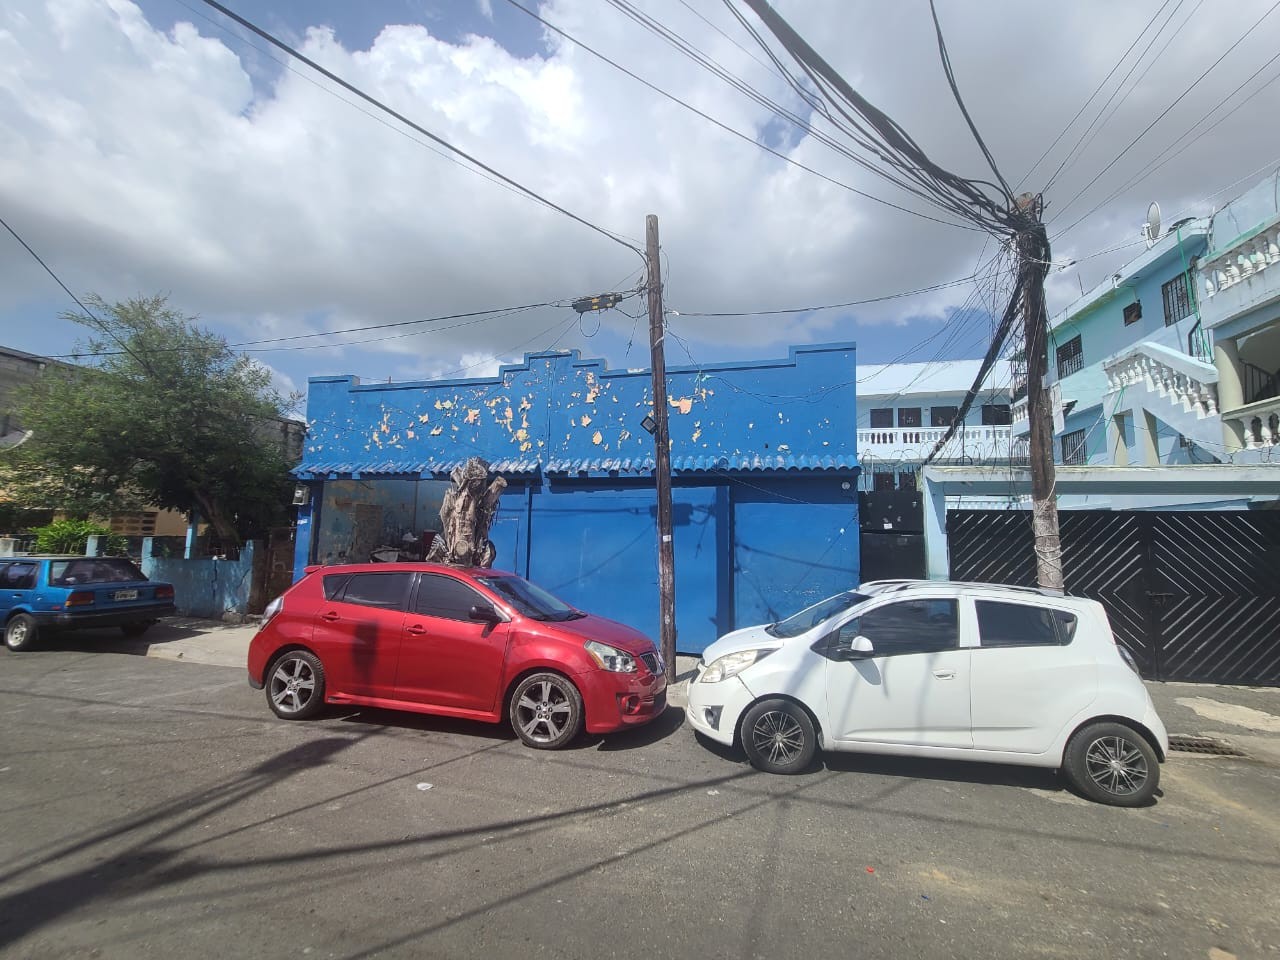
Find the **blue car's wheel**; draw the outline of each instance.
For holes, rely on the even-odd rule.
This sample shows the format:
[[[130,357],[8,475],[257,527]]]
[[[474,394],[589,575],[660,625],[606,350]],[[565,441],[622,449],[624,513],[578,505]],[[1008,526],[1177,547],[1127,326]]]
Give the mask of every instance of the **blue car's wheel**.
[[[18,652],[31,649],[37,640],[38,632],[38,625],[34,618],[27,614],[17,613],[5,625],[4,639],[6,647],[11,651]]]

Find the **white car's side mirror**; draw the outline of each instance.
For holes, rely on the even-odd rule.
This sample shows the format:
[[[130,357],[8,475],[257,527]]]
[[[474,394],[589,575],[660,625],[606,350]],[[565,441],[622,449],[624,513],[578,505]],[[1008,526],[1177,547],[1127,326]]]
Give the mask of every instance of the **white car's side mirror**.
[[[850,660],[860,660],[872,658],[875,654],[872,642],[866,637],[859,634],[853,638],[848,648],[843,651],[843,659]]]

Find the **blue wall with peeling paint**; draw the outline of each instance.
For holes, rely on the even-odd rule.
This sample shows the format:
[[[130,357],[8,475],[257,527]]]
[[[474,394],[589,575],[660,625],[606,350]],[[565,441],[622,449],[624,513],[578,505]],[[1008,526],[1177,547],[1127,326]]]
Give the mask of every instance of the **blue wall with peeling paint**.
[[[438,528],[438,502],[450,468],[472,456],[483,456],[510,482],[492,531],[500,566],[526,575],[571,602],[658,635],[653,441],[640,422],[653,409],[648,370],[612,370],[575,352],[528,354],[523,364],[504,366],[496,378],[365,385],[352,377],[318,377],[309,381],[307,447],[297,474],[314,488],[299,523],[297,564],[365,559],[369,549]],[[668,369],[669,418],[674,484],[678,647],[696,653],[729,629],[776,618],[858,582],[855,347],[846,343],[792,348],[787,359]]]

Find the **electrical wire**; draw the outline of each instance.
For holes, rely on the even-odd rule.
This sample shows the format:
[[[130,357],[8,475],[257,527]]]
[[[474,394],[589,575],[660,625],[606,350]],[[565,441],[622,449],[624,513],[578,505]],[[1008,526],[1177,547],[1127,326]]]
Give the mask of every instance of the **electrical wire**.
[[[645,255],[642,249],[617,234],[597,225],[536,192],[531,188],[502,173],[438,135],[433,133],[321,65],[267,31],[214,0],[201,0],[207,5],[218,11],[298,61],[303,63],[333,82],[422,135],[513,187],[532,200],[571,219],[637,254],[643,260]]]
[[[741,132],[644,78],[548,21],[516,0],[506,0],[510,5],[523,12],[546,28],[649,89],[691,112],[722,130],[793,166],[865,199],[932,222],[961,229],[972,230],[971,226],[940,219],[876,196],[825,174],[750,136]]]
[[[1173,0],[1163,0],[1162,4],[1126,50],[1116,61],[1111,69],[1072,118],[1026,172],[1019,182],[1019,188],[1049,155],[1099,94],[1153,24],[1163,10]]]
[[[1061,207],[1053,219],[1057,219],[1079,199],[1082,195],[1095,185],[1156,126],[1179,103],[1268,18],[1280,5],[1280,0],[1276,1],[1267,11],[1198,76],[1195,80],[1153,119],[1121,150],[1117,152],[1101,171],[1096,174],[1071,200]],[[1059,231],[1059,235],[1072,229],[1090,214],[1086,214],[1063,230]]]
[[[976,279],[975,274],[970,276],[898,293],[883,295],[838,303],[789,308],[783,308],[759,311],[728,311],[718,312],[670,311],[674,316],[707,318],[765,316],[785,314],[806,313],[871,304],[909,297],[966,284]]]

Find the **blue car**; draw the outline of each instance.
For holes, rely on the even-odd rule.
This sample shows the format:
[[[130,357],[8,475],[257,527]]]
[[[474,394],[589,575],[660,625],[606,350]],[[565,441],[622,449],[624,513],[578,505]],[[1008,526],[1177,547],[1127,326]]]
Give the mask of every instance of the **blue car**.
[[[126,637],[139,636],[160,618],[175,613],[173,585],[149,579],[127,558],[68,556],[25,556],[0,558],[0,619],[3,623],[5,645],[12,651],[29,650],[42,635],[74,629],[118,626]]]

